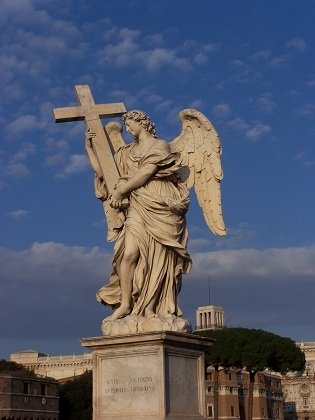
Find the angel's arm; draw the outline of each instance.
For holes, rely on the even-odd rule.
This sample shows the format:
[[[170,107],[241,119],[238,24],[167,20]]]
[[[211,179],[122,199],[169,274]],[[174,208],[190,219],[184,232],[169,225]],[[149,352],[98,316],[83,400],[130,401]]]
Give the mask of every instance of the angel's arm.
[[[120,207],[121,201],[128,194],[138,188],[144,185],[148,180],[154,176],[158,169],[158,165],[154,164],[147,164],[140,168],[139,170],[135,175],[128,180],[122,183],[121,182],[112,193],[111,198],[111,205],[115,208]]]
[[[93,140],[95,136],[95,133],[90,131],[89,127],[86,132],[86,139],[85,146],[88,157],[92,168],[99,179],[103,179],[103,176],[101,168],[98,160],[93,149]]]

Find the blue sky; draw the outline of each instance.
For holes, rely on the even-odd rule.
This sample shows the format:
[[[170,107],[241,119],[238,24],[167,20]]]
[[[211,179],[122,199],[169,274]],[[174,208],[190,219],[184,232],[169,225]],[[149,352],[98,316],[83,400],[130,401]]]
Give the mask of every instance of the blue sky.
[[[89,84],[97,103],[124,102],[128,110],[136,108],[145,110],[156,124],[159,137],[172,140],[179,132],[178,112],[192,106],[207,115],[219,132],[223,147],[224,180],[222,186],[224,216],[228,229],[227,238],[217,238],[208,231],[193,194],[188,218],[190,237],[189,247],[194,263],[193,271],[184,278],[180,300],[185,316],[194,324],[195,308],[209,303],[208,286],[210,281],[210,302],[225,307],[228,325],[261,328],[299,340],[315,340],[315,295],[314,197],[315,143],[315,5],[313,1],[185,0],[165,1],[129,0],[122,2],[107,0],[2,0],[0,18],[1,30],[0,63],[1,71],[0,220],[0,357],[7,357],[11,352],[32,348],[51,354],[81,352],[79,338],[100,335],[100,322],[110,312],[95,301],[95,292],[106,280],[110,272],[112,245],[105,242],[106,226],[100,204],[94,197],[91,173],[84,150],[84,123],[55,124],[52,117],[52,108],[75,105],[74,85]]]

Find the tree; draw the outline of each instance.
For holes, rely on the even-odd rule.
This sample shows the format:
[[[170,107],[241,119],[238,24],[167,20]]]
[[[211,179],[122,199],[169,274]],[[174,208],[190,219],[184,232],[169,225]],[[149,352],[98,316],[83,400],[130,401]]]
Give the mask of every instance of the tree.
[[[22,365],[12,361],[8,361],[4,359],[0,359],[0,373],[10,373],[14,372],[14,375],[18,376],[27,377],[36,377],[35,373],[33,371],[29,370]]]
[[[60,386],[60,420],[92,420],[92,371],[88,371],[72,380],[68,381]]]
[[[286,337],[282,337],[272,333],[257,329],[235,328],[225,328],[227,329],[203,332],[198,332],[198,335],[210,337],[216,340],[215,344],[206,352],[206,361],[208,365],[227,368],[231,367],[245,369],[249,372],[248,411],[248,420],[252,420],[253,410],[253,391],[256,373],[263,370],[268,369],[284,374],[290,371],[303,371],[305,364],[305,355],[292,339]],[[218,397],[214,395],[214,406],[218,401]],[[215,391],[218,396],[218,387]],[[217,414],[217,408],[213,414]],[[214,388],[219,385],[215,384]]]

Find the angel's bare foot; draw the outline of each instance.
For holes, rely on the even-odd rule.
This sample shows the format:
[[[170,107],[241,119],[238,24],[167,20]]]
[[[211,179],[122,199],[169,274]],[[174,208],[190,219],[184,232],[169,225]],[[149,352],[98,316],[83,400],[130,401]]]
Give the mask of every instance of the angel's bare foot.
[[[116,319],[122,318],[130,314],[131,310],[130,306],[128,305],[120,305],[119,308],[116,309],[111,316],[107,317],[106,320],[111,321],[118,320]]]

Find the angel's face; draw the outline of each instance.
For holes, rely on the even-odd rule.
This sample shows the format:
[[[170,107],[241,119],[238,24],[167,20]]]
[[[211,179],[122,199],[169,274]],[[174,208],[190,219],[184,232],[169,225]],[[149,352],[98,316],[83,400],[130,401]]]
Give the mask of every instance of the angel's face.
[[[135,121],[131,119],[127,119],[125,122],[125,126],[128,133],[129,131],[133,136],[138,137],[143,129],[142,125]]]

